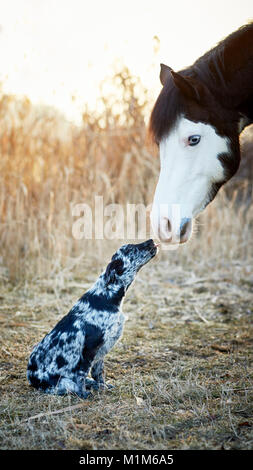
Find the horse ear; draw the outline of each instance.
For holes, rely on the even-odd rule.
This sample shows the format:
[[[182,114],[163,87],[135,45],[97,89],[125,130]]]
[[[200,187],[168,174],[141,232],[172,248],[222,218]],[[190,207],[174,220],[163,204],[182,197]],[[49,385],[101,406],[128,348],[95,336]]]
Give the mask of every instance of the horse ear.
[[[164,86],[171,73],[172,69],[168,66],[164,64],[161,63],[160,66],[160,80],[162,85]]]
[[[171,74],[174,82],[176,86],[183,94],[185,96],[191,99],[193,99],[197,101],[200,101],[200,91],[201,86],[198,86],[197,82],[193,80],[189,77],[184,77],[179,73],[175,72],[171,69]]]

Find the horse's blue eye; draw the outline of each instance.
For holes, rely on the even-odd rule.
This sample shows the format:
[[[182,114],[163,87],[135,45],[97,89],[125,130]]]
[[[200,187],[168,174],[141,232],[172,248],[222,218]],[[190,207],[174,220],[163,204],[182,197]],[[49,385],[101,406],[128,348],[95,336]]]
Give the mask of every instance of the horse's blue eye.
[[[188,142],[190,146],[194,146],[197,145],[200,141],[201,140],[201,136],[199,135],[193,135],[188,137]]]

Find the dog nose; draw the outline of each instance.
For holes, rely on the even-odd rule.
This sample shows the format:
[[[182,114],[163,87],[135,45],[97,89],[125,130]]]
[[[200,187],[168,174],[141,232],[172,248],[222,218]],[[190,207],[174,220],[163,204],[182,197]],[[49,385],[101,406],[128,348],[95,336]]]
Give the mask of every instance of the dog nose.
[[[145,249],[149,249],[155,247],[155,244],[153,240],[154,239],[150,239],[146,241],[139,245],[141,249],[142,248]]]

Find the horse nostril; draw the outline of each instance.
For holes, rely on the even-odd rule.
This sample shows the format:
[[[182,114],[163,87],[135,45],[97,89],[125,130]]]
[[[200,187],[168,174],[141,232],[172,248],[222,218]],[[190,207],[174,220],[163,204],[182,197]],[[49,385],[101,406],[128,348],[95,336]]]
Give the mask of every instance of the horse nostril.
[[[186,236],[189,231],[190,233],[191,227],[191,219],[185,218],[182,222],[180,226],[180,242],[181,240],[185,241],[184,238],[188,239],[188,237]]]
[[[168,232],[171,233],[172,229],[171,224],[169,218],[167,221],[168,228],[167,226],[168,230]]]
[[[172,236],[172,226],[170,220],[166,217],[162,217],[159,221],[158,225],[158,229],[157,236],[158,237],[160,241],[168,243],[171,242]]]
[[[188,223],[189,222],[185,222],[181,228],[180,233],[180,237],[184,236],[186,232]]]

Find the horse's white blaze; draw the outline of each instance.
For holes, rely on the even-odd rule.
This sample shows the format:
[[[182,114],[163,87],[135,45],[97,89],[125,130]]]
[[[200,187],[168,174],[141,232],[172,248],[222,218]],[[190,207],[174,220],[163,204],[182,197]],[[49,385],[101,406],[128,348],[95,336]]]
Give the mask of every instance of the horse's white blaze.
[[[213,183],[223,182],[224,178],[224,170],[222,165],[217,156],[222,153],[228,153],[229,149],[229,144],[228,139],[219,136],[211,125],[202,123],[195,123],[185,118],[181,118],[175,127],[160,143],[160,156],[161,166],[159,178],[155,193],[151,215],[152,226],[157,237],[164,241],[168,241],[173,242],[178,237],[180,225],[183,219],[191,219],[201,212],[209,201],[210,193]],[[193,135],[201,135],[201,140],[196,146],[190,146],[188,142],[188,137]]]

